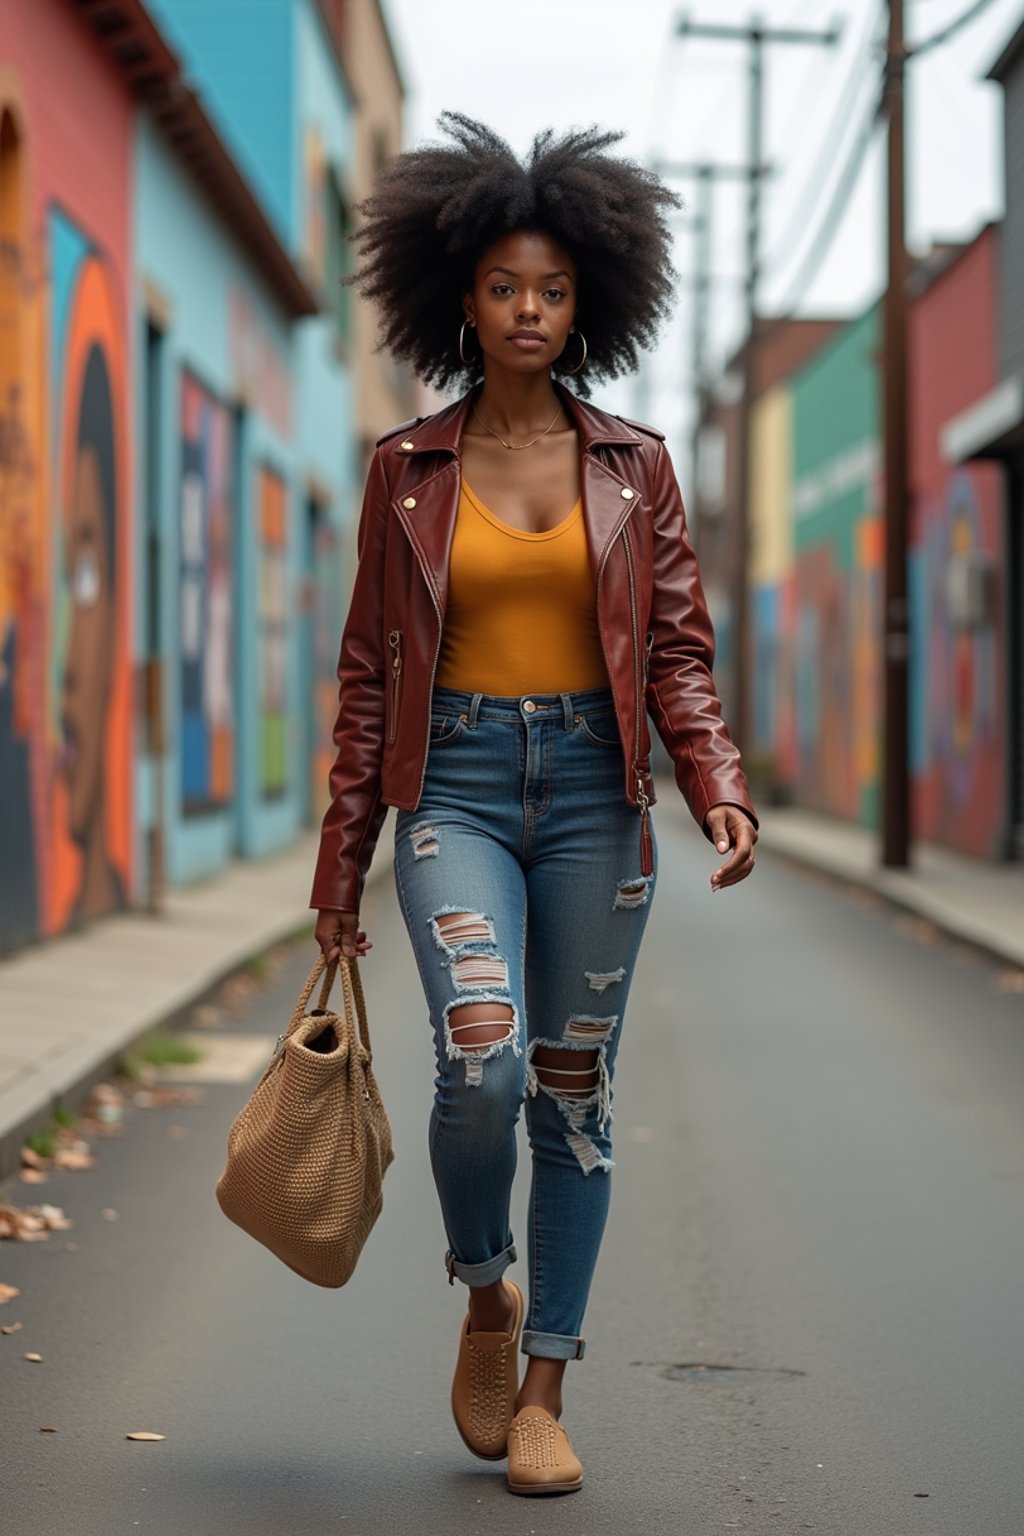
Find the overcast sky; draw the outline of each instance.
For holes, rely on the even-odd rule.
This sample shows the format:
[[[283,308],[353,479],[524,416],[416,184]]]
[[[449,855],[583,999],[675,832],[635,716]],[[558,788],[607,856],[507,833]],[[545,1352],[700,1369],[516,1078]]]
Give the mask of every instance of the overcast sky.
[[[674,37],[678,18],[744,24],[754,12],[769,22],[825,30],[833,19],[843,23],[838,46],[770,46],[766,51],[767,158],[777,168],[765,191],[763,308],[770,312],[798,301],[799,312],[856,314],[879,293],[883,280],[883,139],[878,135],[826,256],[810,284],[799,283],[801,262],[847,154],[870,108],[878,76],[877,42],[885,26],[882,0],[707,0],[687,5],[665,0],[383,0],[407,83],[406,145],[438,139],[437,114],[448,107],[484,120],[522,153],[538,128],[600,125],[626,132],[614,151],[645,161],[709,159],[734,164],[745,159],[747,50],[743,45]],[[966,239],[1002,212],[1002,91],[984,75],[1024,16],[1024,0],[993,0],[975,22],[910,66],[908,86],[908,236],[918,250],[935,240]],[[600,388],[600,404],[656,421],[680,455],[689,410],[691,295],[685,281],[645,380],[623,380]],[[712,359],[720,361],[742,336],[742,295],[728,280],[742,273],[743,192],[722,183],[714,198],[714,263],[721,279],[711,315]],[[929,37],[970,7],[974,0],[906,0],[908,42]],[[674,263],[684,277],[693,270],[693,234],[680,229]],[[671,182],[691,200],[692,183]]]

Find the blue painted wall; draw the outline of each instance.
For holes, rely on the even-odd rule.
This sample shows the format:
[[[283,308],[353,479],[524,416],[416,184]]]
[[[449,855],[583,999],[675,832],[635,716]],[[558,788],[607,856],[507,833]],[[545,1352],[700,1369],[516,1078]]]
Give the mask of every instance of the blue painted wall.
[[[181,59],[189,82],[193,85],[288,248],[296,249],[296,146],[294,102],[295,89],[293,0],[147,0],[148,9]]]
[[[141,508],[151,489],[162,548],[159,647],[165,663],[165,723],[167,734],[164,801],[169,879],[184,882],[221,868],[234,853],[261,854],[290,842],[300,825],[302,776],[297,723],[290,731],[286,794],[268,802],[258,784],[260,695],[259,598],[260,568],[258,473],[263,462],[275,469],[288,485],[287,591],[292,609],[300,547],[294,516],[298,475],[295,446],[288,422],[274,421],[256,392],[236,419],[242,428],[233,435],[232,594],[234,753],[233,791],[228,802],[200,814],[185,812],[182,780],[181,597],[183,449],[182,378],[186,370],[217,403],[232,410],[240,395],[237,331],[238,296],[243,295],[250,321],[279,364],[282,383],[292,390],[291,423],[295,420],[294,330],[153,124],[144,114],[139,121],[135,168],[135,264],[138,277],[155,288],[169,307],[170,323],[161,346],[157,384],[160,392],[158,473],[154,482],[148,472],[144,444],[136,455]],[[139,821],[143,828],[154,813],[155,774],[142,756],[138,768]],[[289,633],[287,698],[294,701],[299,684],[297,645]],[[136,652],[143,655],[148,617],[144,599],[136,605]],[[147,420],[147,368],[137,368],[139,423]],[[137,539],[137,592],[145,594],[145,540]],[[146,317],[140,305],[136,315],[138,356],[145,357]]]

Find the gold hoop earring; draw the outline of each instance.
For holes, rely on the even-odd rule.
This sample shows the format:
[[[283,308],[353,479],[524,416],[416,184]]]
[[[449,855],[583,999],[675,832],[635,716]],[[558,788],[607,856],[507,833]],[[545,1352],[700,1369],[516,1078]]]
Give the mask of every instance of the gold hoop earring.
[[[587,344],[584,336],[582,332],[577,331],[573,327],[573,332],[579,336],[583,344],[583,352],[580,361],[575,368],[562,370],[568,374],[576,374],[581,370],[586,360],[587,354]]]
[[[474,329],[476,324],[468,319],[463,322],[459,335],[459,348],[460,358],[463,364],[467,365],[474,360],[466,356],[464,350],[464,334],[467,323]]]

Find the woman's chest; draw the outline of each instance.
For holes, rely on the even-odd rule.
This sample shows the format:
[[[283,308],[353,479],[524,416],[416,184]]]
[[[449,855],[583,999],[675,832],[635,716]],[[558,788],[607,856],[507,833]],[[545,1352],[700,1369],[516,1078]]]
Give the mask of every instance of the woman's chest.
[[[539,442],[528,449],[507,450],[497,441],[481,441],[468,433],[463,436],[461,448],[462,476],[476,495],[502,522],[527,533],[544,533],[564,522],[581,495],[578,441],[575,433],[559,434],[565,440],[546,445],[542,453],[537,453]]]

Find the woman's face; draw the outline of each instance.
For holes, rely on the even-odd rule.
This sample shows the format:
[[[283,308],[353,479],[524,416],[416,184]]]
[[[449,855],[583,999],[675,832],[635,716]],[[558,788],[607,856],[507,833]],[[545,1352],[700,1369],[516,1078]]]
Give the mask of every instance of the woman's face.
[[[566,250],[546,234],[515,230],[491,245],[476,262],[473,291],[463,298],[465,317],[475,323],[478,340],[488,366],[496,366],[513,373],[527,374],[549,369],[566,347],[576,308],[576,266]],[[517,339],[515,332],[532,331],[539,340]],[[465,349],[468,355],[471,346],[467,335]]]
[[[75,471],[72,508],[68,526],[67,577],[72,607],[63,685],[62,720],[64,743],[63,767],[69,793],[69,830],[74,841],[84,844],[100,798],[104,756],[105,722],[111,679],[114,604],[109,579],[110,563],[103,506],[101,477],[94,451],[89,447],[79,453]]]

